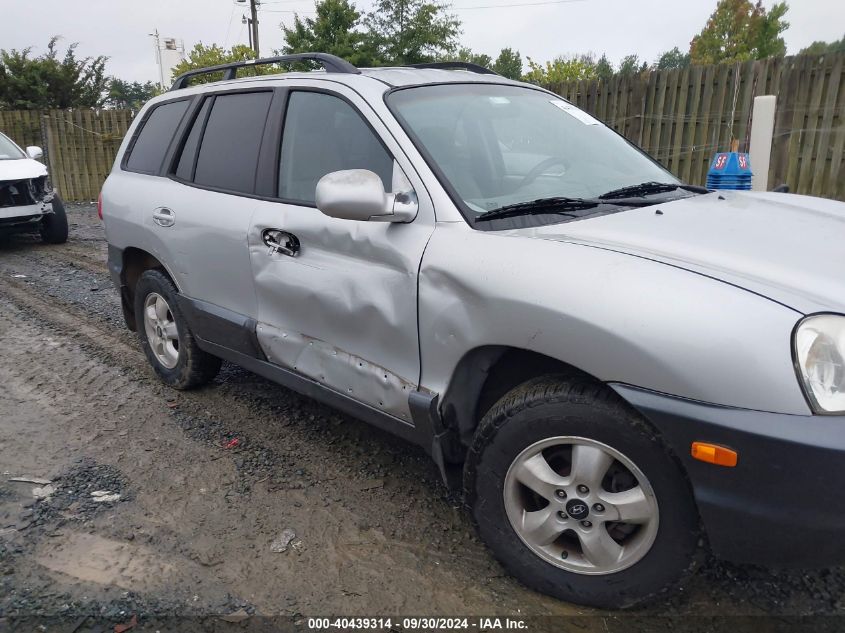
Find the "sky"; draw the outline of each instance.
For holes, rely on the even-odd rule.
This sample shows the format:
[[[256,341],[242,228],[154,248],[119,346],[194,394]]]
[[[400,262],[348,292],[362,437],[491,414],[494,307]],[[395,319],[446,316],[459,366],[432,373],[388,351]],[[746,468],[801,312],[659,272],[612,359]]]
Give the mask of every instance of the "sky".
[[[590,52],[600,55],[605,52],[614,63],[632,52],[649,62],[675,46],[686,52],[693,36],[700,31],[717,3],[713,0],[452,0],[453,11],[463,21],[461,45],[495,57],[502,47],[511,47],[540,62],[562,55]],[[231,0],[0,0],[0,49],[32,48],[34,55],[44,51],[50,35],[61,35],[63,45],[78,41],[78,53],[83,56],[108,55],[107,73],[128,81],[158,80],[153,41],[149,34],[157,29],[162,36],[183,40],[187,49],[199,41],[227,46],[247,42],[247,30],[240,17],[248,12],[248,6]],[[832,41],[845,35],[845,0],[791,0],[787,19],[791,25],[784,37],[790,54],[816,40]],[[294,11],[313,12],[314,0],[264,0],[259,14],[261,54],[267,56],[284,43],[279,23],[292,24]],[[368,10],[373,0],[353,0],[359,9]],[[774,1],[764,0],[768,8]]]

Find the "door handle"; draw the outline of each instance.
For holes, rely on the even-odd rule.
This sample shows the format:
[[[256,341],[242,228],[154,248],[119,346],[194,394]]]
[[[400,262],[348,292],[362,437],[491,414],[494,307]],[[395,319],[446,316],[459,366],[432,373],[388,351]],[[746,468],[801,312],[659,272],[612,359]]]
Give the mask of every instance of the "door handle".
[[[164,207],[159,207],[153,211],[152,217],[154,222],[158,225],[164,227],[169,227],[175,225],[175,214],[171,209]]]
[[[296,257],[300,250],[300,242],[296,236],[283,230],[270,228],[272,229],[265,229],[262,233],[263,242],[270,248],[269,254],[272,255],[277,252],[291,257]]]

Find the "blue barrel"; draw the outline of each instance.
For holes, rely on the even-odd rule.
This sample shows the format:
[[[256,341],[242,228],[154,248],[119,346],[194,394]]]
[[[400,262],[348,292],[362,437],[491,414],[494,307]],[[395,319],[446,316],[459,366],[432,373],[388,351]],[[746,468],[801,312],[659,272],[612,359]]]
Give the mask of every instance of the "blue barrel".
[[[751,190],[752,180],[752,173],[748,153],[731,152],[715,153],[708,173],[706,183],[707,189],[737,190]]]

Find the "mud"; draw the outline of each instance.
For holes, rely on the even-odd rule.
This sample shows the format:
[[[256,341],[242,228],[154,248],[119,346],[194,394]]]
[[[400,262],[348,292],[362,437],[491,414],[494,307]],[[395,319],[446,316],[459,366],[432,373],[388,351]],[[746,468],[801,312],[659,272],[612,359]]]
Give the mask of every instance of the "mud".
[[[173,392],[156,381],[131,333],[123,326],[119,303],[105,268],[106,246],[94,206],[70,206],[71,238],[65,246],[42,246],[35,237],[17,236],[0,242],[0,618],[51,616],[121,622],[138,613],[143,617],[229,614],[236,611],[273,616],[356,615],[592,615],[594,611],[556,601],[526,589],[507,575],[478,540],[459,500],[445,491],[431,462],[421,451],[389,435],[228,364],[211,386],[192,392]],[[686,587],[628,617],[749,614],[808,615],[845,613],[845,570],[775,571],[708,561]],[[19,475],[50,479],[56,491],[46,500],[32,497],[37,484],[7,481]],[[271,543],[289,528],[297,535],[284,552],[271,552]],[[607,630],[602,618],[579,619],[578,630]],[[121,495],[113,501],[93,501],[96,490]]]

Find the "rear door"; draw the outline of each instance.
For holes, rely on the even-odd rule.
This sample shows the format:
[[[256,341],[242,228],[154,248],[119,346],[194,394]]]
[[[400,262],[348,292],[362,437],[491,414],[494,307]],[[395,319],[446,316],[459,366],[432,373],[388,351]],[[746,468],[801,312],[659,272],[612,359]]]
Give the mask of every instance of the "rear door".
[[[257,337],[266,355],[273,362],[293,370],[372,407],[409,422],[408,395],[417,386],[420,372],[417,323],[417,276],[423,252],[434,227],[433,207],[421,181],[387,128],[358,93],[342,85],[315,81],[282,91],[285,104],[273,177],[264,184],[271,199],[257,203],[248,238],[258,304]],[[389,223],[342,220],[324,216],[314,205],[316,182],[325,174],[341,169],[371,169],[380,176],[388,192],[414,192],[420,204],[417,216],[411,223]],[[298,240],[299,250],[295,255],[268,248],[263,238],[267,230],[279,230]]]
[[[252,214],[256,206],[255,181],[264,130],[274,93],[269,90],[230,91],[204,95],[194,106],[182,147],[173,152],[169,178],[162,180],[158,193],[158,203],[149,209],[145,221],[156,240],[156,248],[171,264],[182,294],[191,299],[199,301],[225,318],[238,321],[239,315],[254,318],[257,311],[247,239]]]

